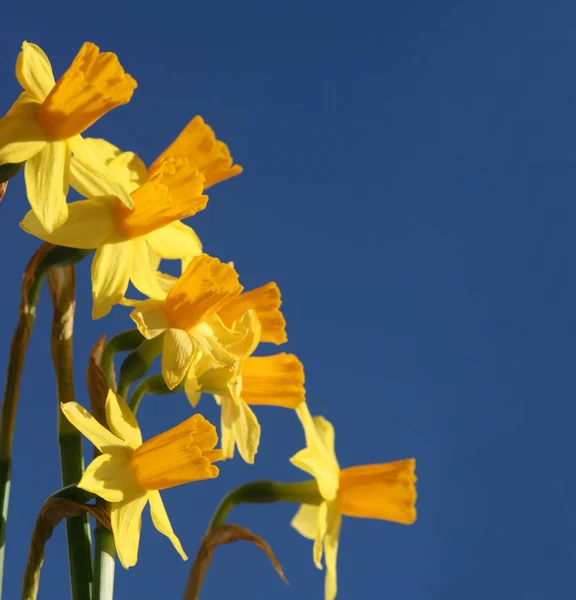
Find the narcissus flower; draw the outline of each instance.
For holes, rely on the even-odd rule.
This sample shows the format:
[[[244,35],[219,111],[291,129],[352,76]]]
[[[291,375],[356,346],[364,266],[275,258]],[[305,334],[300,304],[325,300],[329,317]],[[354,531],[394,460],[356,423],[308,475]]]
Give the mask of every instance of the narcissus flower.
[[[294,408],[305,400],[303,367],[296,356],[284,353],[266,357],[251,357],[260,342],[285,343],[287,339],[285,328],[286,323],[280,309],[281,301],[280,290],[273,281],[263,286],[229,298],[204,323],[204,339],[213,339],[212,348],[224,348],[229,354],[215,363],[213,351],[204,352],[199,349],[190,360],[185,379],[185,390],[192,406],[196,406],[202,392],[213,394],[221,409],[221,432],[223,453],[226,458],[232,458],[236,444],[242,457],[247,463],[253,463],[260,441],[260,426],[256,417],[249,405],[261,404]],[[180,280],[164,274],[159,274],[159,280],[168,294],[174,293],[173,287]],[[180,378],[165,373],[165,379],[169,387]],[[190,280],[193,291],[192,273],[188,273]],[[230,363],[219,366],[222,361]]]
[[[150,172],[142,161],[134,152],[122,150],[103,139],[86,138],[86,143],[104,162],[114,181],[120,182],[125,190],[133,192],[144,185],[148,180],[161,172],[160,164],[177,163],[180,158],[182,164],[187,164],[189,169],[198,169],[201,175],[205,175],[194,161],[185,157],[167,157]],[[183,260],[187,265],[190,259],[202,253],[202,244],[192,228],[177,219],[149,233],[146,238],[151,251],[152,269],[158,269],[158,258]],[[77,162],[71,165],[70,182],[84,197],[107,202],[115,195],[114,184],[110,184],[110,180],[102,179],[94,179],[89,171]],[[202,190],[195,188],[188,191],[190,195],[200,194]],[[197,183],[203,180],[199,177]]]
[[[137,84],[131,76],[125,73],[115,54],[107,52],[101,53],[98,47],[88,41],[83,45],[68,69],[56,83],[54,78],[51,65],[46,55],[37,45],[24,42],[16,63],[16,76],[24,91],[0,122],[0,164],[25,162],[25,179],[28,198],[39,221],[48,232],[52,232],[63,224],[68,216],[66,201],[71,163],[80,163],[93,179],[111,177],[105,166],[86,144],[80,134],[108,111],[129,101]],[[114,193],[129,207],[133,206],[129,194],[119,185],[114,185]]]
[[[218,440],[215,428],[200,415],[196,414],[175,427],[144,442],[135,417],[123,399],[110,390],[106,402],[106,418],[110,431],[104,427],[82,407],[74,402],[62,404],[61,408],[67,419],[89,439],[102,453],[87,468],[78,486],[101,497],[110,503],[112,528],[116,547],[122,565],[127,568],[137,563],[142,511],[149,502],[152,519],[156,529],[169,538],[183,559],[187,559],[180,542],[173,530],[160,495],[158,491],[193,481],[215,478],[219,472],[213,462],[221,459],[221,451],[213,449]]]
[[[340,469],[334,450],[334,430],[332,424],[321,416],[312,417],[307,406],[304,402],[295,410],[305,431],[306,447],[290,459],[293,464],[316,478],[323,501],[318,505],[303,504],[292,521],[292,526],[305,537],[314,540],[313,558],[316,566],[321,569],[322,552],[324,548],[326,567],[325,590],[325,600],[333,600],[337,592],[336,566],[341,516],[379,519],[411,525],[416,519],[415,460],[409,459],[393,462]]]
[[[166,385],[172,389],[180,383],[193,363],[206,355],[217,364],[230,366],[252,343],[252,329],[244,323],[251,318],[249,310],[244,318],[236,320],[236,328],[227,328],[217,314],[221,308],[241,293],[242,289],[236,272],[231,266],[221,263],[218,259],[202,254],[192,260],[179,279],[175,280],[169,291],[161,290],[156,296],[146,300],[122,300],[124,305],[135,307],[130,316],[144,337],[151,339],[163,334],[161,368]]]
[[[248,463],[252,464],[259,445],[261,428],[256,416],[252,410],[250,405],[265,405],[296,409],[305,399],[304,378],[303,365],[294,354],[281,353],[264,357],[245,356],[230,367],[209,368],[202,372],[192,367],[186,380],[185,389],[193,406],[195,406],[202,392],[211,393],[221,407],[221,443],[224,458],[233,458],[236,444],[242,458]]]
[[[175,244],[182,241],[182,255],[188,252],[194,243],[190,238],[188,227],[178,222],[183,218],[191,216],[205,208],[208,197],[202,194],[205,177],[185,159],[174,160],[166,159],[150,178],[140,185],[141,178],[135,175],[129,183],[134,206],[133,210],[129,210],[114,196],[103,196],[71,203],[68,221],[62,227],[50,234],[45,231],[34,213],[29,212],[21,223],[23,229],[41,239],[59,245],[75,248],[88,249],[97,248],[92,264],[93,304],[93,318],[99,318],[107,314],[113,305],[122,299],[130,281],[144,294],[152,296],[162,293],[156,275],[159,259],[156,255],[172,255],[176,253]],[[113,160],[109,162],[111,171],[115,171],[116,166]]]
[[[303,365],[295,355],[283,353],[265,357],[251,357],[260,341],[279,344],[287,341],[284,318],[280,310],[280,292],[276,283],[270,282],[264,286],[244,293],[233,299],[218,311],[218,315],[224,324],[234,330],[246,330],[251,331],[250,344],[246,344],[233,365],[215,368],[211,360],[201,360],[192,365],[185,380],[185,391],[192,405],[196,405],[202,392],[213,394],[221,409],[221,427],[222,449],[225,458],[232,458],[236,444],[243,459],[252,464],[260,442],[260,425],[250,405],[262,405],[277,406],[294,409],[305,400],[304,377]]]

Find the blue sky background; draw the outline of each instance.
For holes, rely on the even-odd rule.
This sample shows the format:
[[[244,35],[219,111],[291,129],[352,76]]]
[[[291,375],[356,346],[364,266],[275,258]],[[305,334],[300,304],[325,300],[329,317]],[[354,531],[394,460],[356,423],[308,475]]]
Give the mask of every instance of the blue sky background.
[[[305,362],[309,405],[334,423],[341,466],[417,457],[418,521],[413,527],[347,518],[343,524],[339,560],[340,599],[405,600],[511,598],[554,600],[573,598],[576,531],[574,460],[574,356],[576,287],[574,280],[576,161],[576,8],[572,2],[517,1],[307,2],[163,2],[148,6],[133,0],[95,5],[67,1],[3,5],[0,41],[0,111],[5,112],[20,91],[12,70],[23,39],[43,46],[59,76],[86,39],[115,52],[140,85],[131,103],[102,118],[89,132],[153,160],[196,113],[202,115],[228,145],[246,173],[211,189],[208,209],[190,220],[211,254],[234,262],[247,289],[275,279],[282,289],[289,336],[286,349]],[[55,394],[49,353],[50,303],[44,291],[27,363],[15,435],[15,465],[8,529],[5,598],[17,598],[34,520],[45,497],[59,487]],[[291,584],[285,587],[256,548],[238,544],[218,550],[202,598],[322,599],[324,575],[313,567],[311,543],[289,528],[293,505],[237,508],[231,519],[266,537],[274,549]],[[174,527],[191,557],[219,499],[231,488],[253,479],[302,480],[287,459],[304,445],[299,423],[289,411],[258,409],[264,434],[255,466],[236,460],[222,466],[221,478],[168,490],[163,495]],[[39,243],[17,227],[27,208],[21,174],[0,206],[0,252],[2,256],[0,363],[5,364],[16,317],[22,268]],[[139,565],[127,572],[118,567],[116,597],[180,598],[189,568],[144,515]],[[98,337],[129,328],[128,311],[120,307],[102,321],[91,322],[88,262],[79,268],[76,349],[77,397],[87,403],[84,375],[89,349]],[[48,544],[39,598],[68,598],[64,528]],[[140,412],[144,434],[150,437],[191,413],[183,395],[147,399]],[[208,418],[219,419],[213,399],[205,396],[199,407]]]

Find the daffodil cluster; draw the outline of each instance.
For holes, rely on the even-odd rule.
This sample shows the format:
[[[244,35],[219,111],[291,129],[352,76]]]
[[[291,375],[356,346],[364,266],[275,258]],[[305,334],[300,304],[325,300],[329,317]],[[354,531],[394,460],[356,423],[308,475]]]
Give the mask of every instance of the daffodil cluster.
[[[117,553],[124,568],[137,563],[142,510],[149,504],[154,527],[169,538],[182,558],[187,557],[172,528],[160,496],[160,490],[218,476],[216,462],[234,458],[235,448],[246,463],[255,463],[262,431],[256,414],[258,405],[269,405],[295,411],[303,427],[307,446],[289,460],[316,480],[319,495],[314,504],[302,504],[291,525],[304,536],[314,540],[313,561],[321,569],[323,552],[326,564],[326,600],[336,597],[336,556],[342,515],[412,524],[416,518],[414,459],[341,469],[335,455],[333,426],[325,418],[311,415],[305,396],[303,363],[293,354],[282,352],[255,356],[262,346],[288,342],[279,286],[273,282],[245,291],[236,268],[204,253],[197,233],[183,221],[208,207],[208,188],[242,172],[223,143],[201,117],[196,115],[148,167],[132,150],[124,150],[103,139],[84,137],[85,130],[109,111],[130,101],[137,84],[114,55],[87,41],[57,81],[47,56],[37,45],[25,42],[17,60],[15,73],[23,91],[0,121],[0,165],[22,163],[30,209],[20,224],[23,230],[43,241],[68,248],[93,250],[91,277],[94,320],[106,316],[115,305],[131,308],[129,315],[145,342],[156,340],[161,350],[161,371],[167,390],[184,390],[191,406],[191,417],[145,442],[127,400],[110,388],[105,403],[106,427],[74,401],[62,405],[63,414],[101,452],[85,470],[77,486],[110,502],[110,515]],[[216,428],[194,411],[203,393],[211,394],[221,409],[220,448]],[[169,276],[161,270],[161,260],[178,260],[180,277]],[[84,199],[66,203],[70,185]],[[130,283],[143,297],[136,299],[127,297]]]

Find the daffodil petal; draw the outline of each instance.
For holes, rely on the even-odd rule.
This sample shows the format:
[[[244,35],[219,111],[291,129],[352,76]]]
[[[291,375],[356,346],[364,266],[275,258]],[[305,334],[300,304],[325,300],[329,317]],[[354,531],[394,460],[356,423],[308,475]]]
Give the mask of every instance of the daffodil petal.
[[[104,427],[86,410],[76,402],[68,402],[61,404],[61,410],[69,421],[102,452],[108,452],[116,448],[126,448],[126,443]]]
[[[322,416],[313,416],[313,422],[318,436],[327,450],[334,455],[335,452],[335,437],[333,425]]]
[[[108,163],[108,167],[115,181],[125,189],[130,192],[134,191],[148,180],[148,173],[145,165],[138,155],[133,152],[122,152]],[[106,140],[99,140],[98,141],[103,142]]]
[[[25,231],[45,241],[58,245],[75,248],[86,249],[97,248],[114,230],[114,222],[110,210],[103,204],[94,200],[84,200],[68,204],[68,219],[64,224],[52,233],[48,233],[43,227],[34,212],[29,211],[20,224]]]
[[[213,334],[213,330],[209,327],[207,323],[202,323],[191,331],[192,336],[202,352],[212,359],[218,366],[231,366],[240,358],[232,354],[225,349],[215,335]]]
[[[134,256],[133,265],[130,278],[135,287],[142,293],[152,299],[160,299],[162,300],[166,297],[166,293],[160,284],[157,275],[157,269],[158,263],[154,254],[144,238],[140,237],[132,240],[134,247]]]
[[[327,529],[328,502],[323,502],[318,508],[316,534],[314,540],[313,553],[313,557],[315,565],[318,569],[322,569],[322,564],[323,544]]]
[[[190,366],[197,350],[189,334],[182,330],[171,328],[166,331],[164,338],[161,365],[162,372],[165,382],[169,389],[173,389],[181,382]]]
[[[311,540],[315,539],[317,527],[319,510],[319,506],[313,505],[303,504],[292,519],[291,526],[303,536]]]
[[[181,259],[185,257],[189,259],[202,254],[202,245],[197,235],[192,228],[179,221],[177,221],[151,232],[145,237],[155,253],[162,258],[169,259]]]
[[[124,152],[106,140],[99,138],[83,138],[86,145],[102,159],[113,179],[120,184],[126,189],[131,192],[138,188],[147,181],[148,175],[146,167],[143,161],[134,152]]]
[[[325,587],[325,600],[334,600],[337,594],[337,557],[341,520],[341,516],[334,505],[331,505],[328,510],[327,523],[327,530],[324,540],[325,562],[326,566]]]
[[[137,562],[141,528],[141,518],[143,510],[149,499],[144,491],[141,495],[127,498],[120,502],[111,504],[111,522],[116,548],[121,564],[126,568],[134,566]]]
[[[331,500],[335,498],[337,493],[339,482],[339,470],[334,469],[334,465],[330,457],[309,448],[305,448],[290,458],[290,462],[295,466],[315,477],[317,481],[321,495],[327,500]]]
[[[5,115],[5,118],[11,117],[15,117],[31,119],[35,119],[41,104],[40,102],[35,99],[32,95],[27,92],[22,92]]]
[[[173,530],[159,491],[153,490],[148,492],[148,497],[150,504],[151,517],[154,525],[159,532],[168,537],[183,560],[189,559],[184,551],[179,539],[175,534]]]
[[[195,371],[192,365],[190,369],[189,369],[184,382],[184,390],[187,397],[192,407],[196,407],[201,397],[202,391],[199,385],[198,380],[196,376]]]
[[[135,449],[142,444],[142,436],[138,423],[134,414],[122,397],[116,394],[113,390],[109,390],[108,393],[105,406],[106,420],[111,431],[126,442],[131,448]]]
[[[93,303],[93,318],[98,319],[109,313],[113,305],[119,302],[123,297],[127,289],[131,272],[134,253],[134,247],[131,240],[121,242],[101,245],[97,250],[92,265]]]
[[[28,160],[32,157],[41,152],[48,143],[48,137],[35,118],[31,118],[15,116],[7,116],[0,119],[0,164],[19,163]]]
[[[247,310],[233,323],[231,328],[226,327],[221,318],[216,314],[210,316],[207,322],[221,347],[225,349],[230,354],[239,359],[250,356],[256,349],[261,339],[261,325],[255,310]]]
[[[55,80],[49,59],[40,47],[32,43],[24,42],[22,45],[22,50],[18,56],[16,66],[16,76],[21,86],[41,103],[55,85]]]
[[[128,447],[114,448],[94,459],[86,469],[77,487],[95,494],[107,501],[112,502],[122,501],[128,495],[133,494],[136,483],[132,475],[130,464],[131,451]]]
[[[68,206],[66,202],[69,187],[68,176],[71,155],[66,141],[52,141],[45,145],[42,150],[27,160],[25,167],[25,178],[27,195],[32,208],[38,219],[47,232],[51,233],[65,223],[68,217]]]
[[[225,459],[230,459],[234,457],[235,447],[235,438],[233,429],[234,413],[234,407],[233,402],[230,398],[216,397],[215,395],[216,402],[221,405],[221,430],[220,441],[222,454]]]
[[[251,408],[242,400],[237,401],[226,397],[219,397],[222,408],[222,429],[230,430],[234,441],[242,458],[249,464],[253,464],[260,442],[260,424]],[[232,458],[233,454],[228,456],[227,452],[230,448],[231,443],[229,441],[225,450],[224,445],[224,441],[222,441],[222,450],[225,458]],[[224,433],[222,437],[224,440]]]
[[[333,500],[336,496],[338,490],[340,469],[333,448],[329,447],[331,442],[333,447],[333,431],[331,440],[328,426],[325,425],[325,420],[320,417],[313,418],[305,401],[294,410],[302,423],[306,439],[306,448],[298,452],[290,459],[291,463],[315,477],[322,495],[327,500]],[[318,423],[321,428],[322,437],[315,427]],[[327,446],[322,436],[326,439]]]
[[[141,334],[147,339],[152,339],[165,332],[171,326],[162,308],[162,301],[154,300],[135,301],[135,308],[129,316],[135,323]],[[122,300],[122,304],[126,304],[126,300]]]
[[[71,180],[73,187],[87,197],[105,197],[112,196],[117,198],[129,208],[133,209],[133,201],[130,195],[130,186],[118,181],[107,167],[105,161],[100,155],[80,134],[69,139],[68,142],[73,154],[74,169]]]

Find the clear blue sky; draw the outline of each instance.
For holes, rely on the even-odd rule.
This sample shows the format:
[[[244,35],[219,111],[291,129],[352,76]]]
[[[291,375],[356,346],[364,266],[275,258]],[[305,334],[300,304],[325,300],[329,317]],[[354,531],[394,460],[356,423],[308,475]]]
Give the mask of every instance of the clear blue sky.
[[[131,103],[102,119],[89,133],[135,151],[149,163],[196,113],[202,115],[228,144],[245,173],[212,189],[208,209],[191,220],[208,252],[236,264],[246,288],[277,280],[283,292],[290,350],[304,360],[310,408],[334,422],[341,466],[417,457],[418,522],[413,526],[345,519],[338,562],[341,600],[478,600],[488,598],[559,600],[573,598],[576,555],[576,485],[574,475],[574,409],[576,124],[576,8],[573,2],[518,1],[306,2],[161,2],[148,5],[132,0],[94,5],[58,0],[3,5],[0,41],[0,110],[4,113],[20,90],[12,72],[22,39],[41,45],[60,75],[85,39],[115,52],[140,85]],[[55,399],[49,352],[50,305],[45,291],[27,362],[15,435],[15,466],[7,543],[7,600],[18,597],[32,526],[43,499],[59,486]],[[295,506],[272,505],[236,509],[231,519],[264,536],[274,548],[291,584],[286,588],[257,549],[237,544],[217,551],[203,598],[322,599],[324,575],[313,567],[311,544],[288,526]],[[261,408],[262,445],[254,467],[237,460],[223,466],[220,479],[169,490],[163,494],[174,528],[192,556],[217,502],[231,487],[256,478],[301,479],[287,459],[304,445],[297,417],[286,411]],[[38,244],[17,227],[27,208],[20,174],[0,206],[0,252],[2,256],[0,363],[5,364],[16,316],[22,268]],[[189,568],[144,516],[140,563],[127,573],[118,567],[117,598],[180,598]],[[102,321],[91,322],[89,272],[87,263],[79,269],[76,357],[78,401],[86,402],[84,374],[89,348],[102,333],[112,334],[130,326],[126,310],[119,308]],[[64,528],[49,542],[39,598],[68,598]],[[145,435],[152,435],[191,414],[183,394],[166,399],[149,398],[140,413]],[[206,396],[199,406],[207,418],[218,419],[214,401]]]

